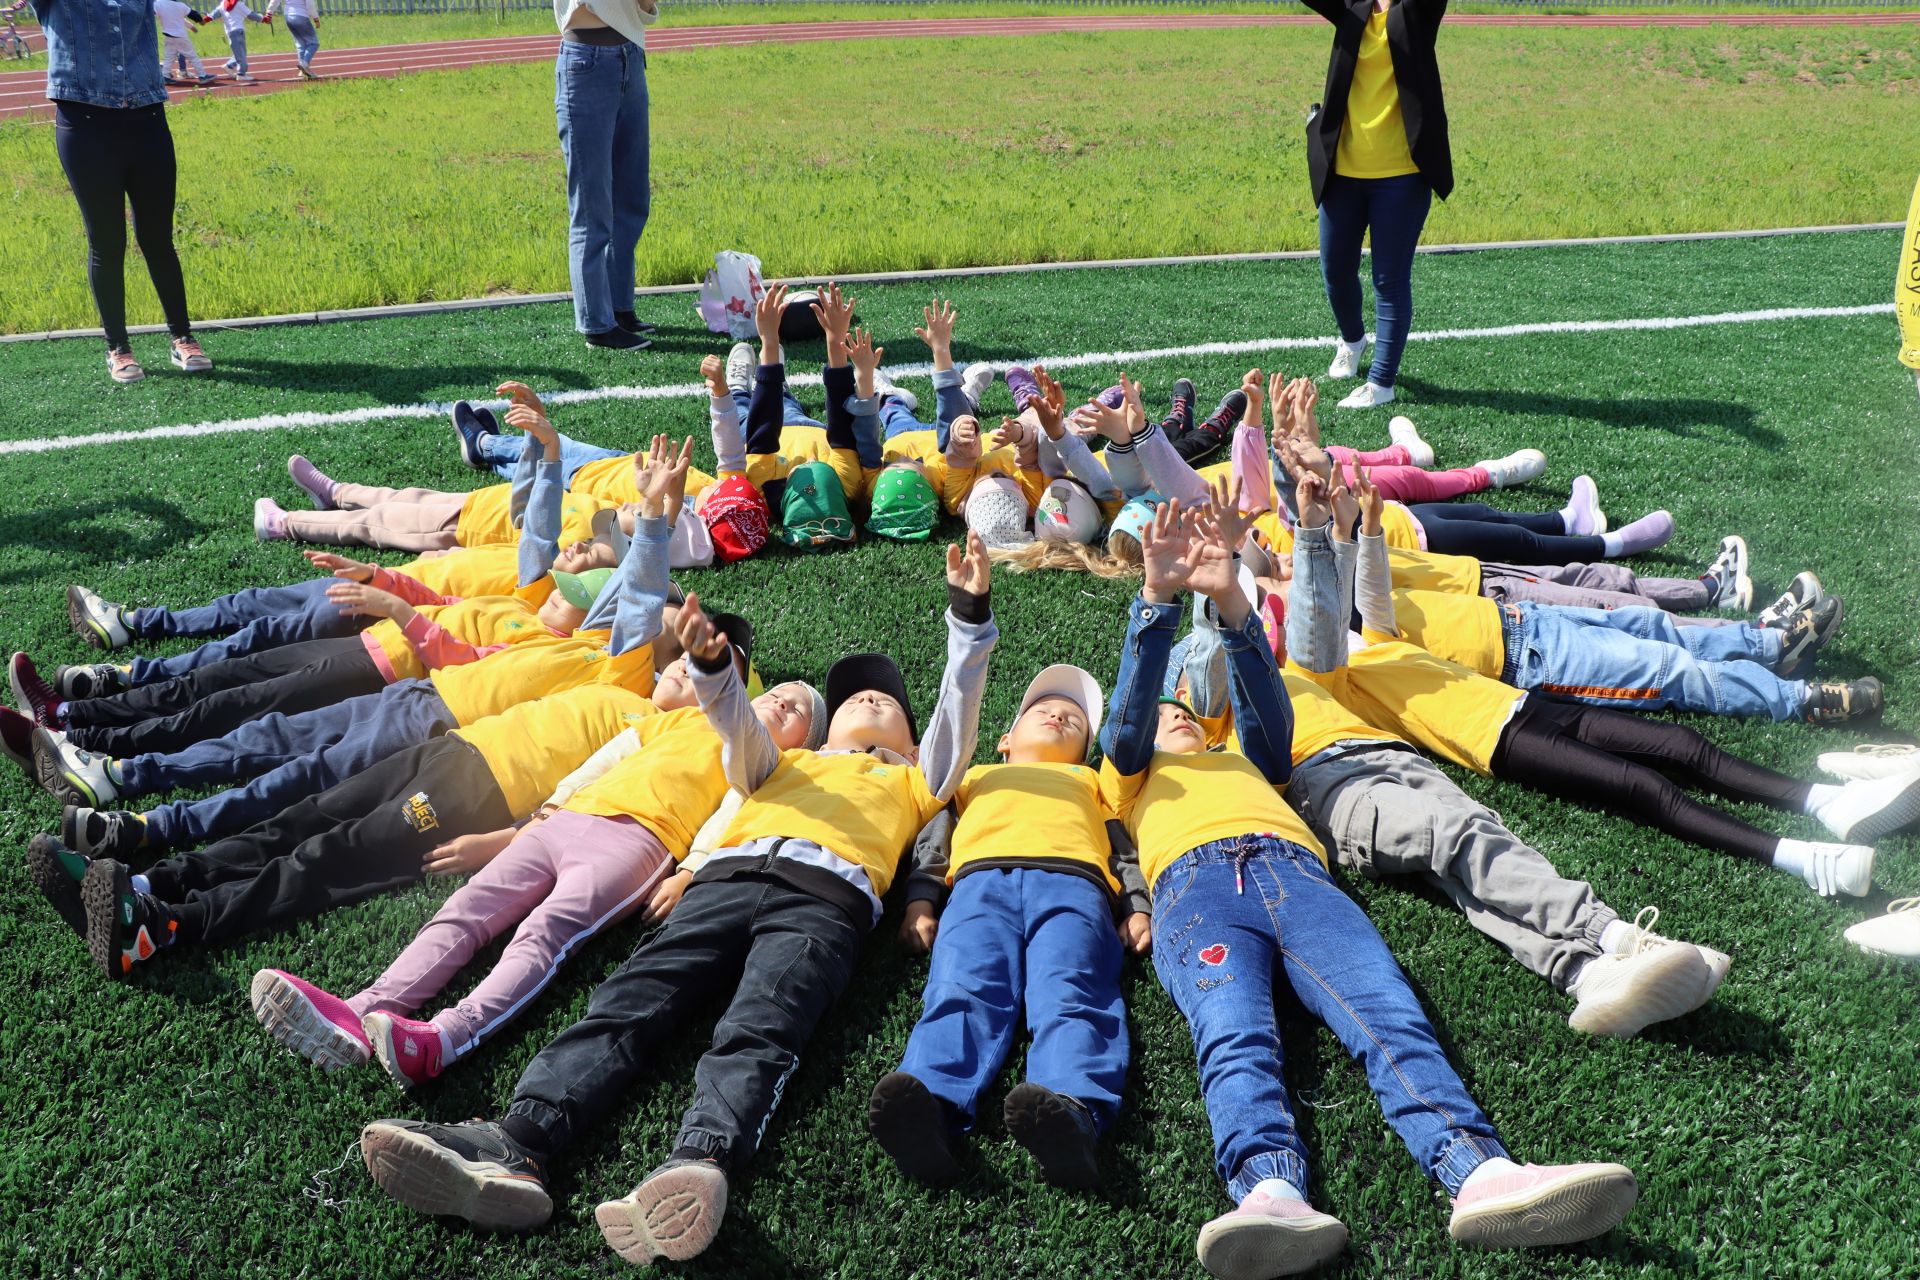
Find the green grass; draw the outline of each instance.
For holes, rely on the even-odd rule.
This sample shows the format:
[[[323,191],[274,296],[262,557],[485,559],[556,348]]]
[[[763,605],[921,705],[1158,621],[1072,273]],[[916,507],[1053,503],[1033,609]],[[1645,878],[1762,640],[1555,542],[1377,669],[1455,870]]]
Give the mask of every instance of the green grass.
[[[1324,73],[1325,37],[1302,27],[1245,33],[1104,34],[1024,40],[858,42],[813,59],[776,47],[675,52],[652,63],[654,216],[639,255],[643,284],[695,281],[720,247],[750,248],[777,274],[799,274],[1311,247],[1316,239],[1300,123]],[[1429,220],[1428,243],[1892,220],[1903,211],[1912,178],[1906,143],[1920,93],[1920,27],[1852,31],[1454,31],[1445,45],[1459,187]],[[208,317],[565,289],[565,200],[546,66],[523,65],[309,86],[299,93],[185,102],[171,112],[182,169],[176,225],[194,311]],[[0,204],[21,269],[0,277],[0,328],[26,332],[96,323],[84,283],[82,231],[43,125],[0,124]],[[134,259],[129,297],[135,320],[157,320],[157,304]],[[742,86],[773,81],[781,90],[759,113],[741,109]]]
[[[1330,1034],[1292,1019],[1285,1050],[1323,1206],[1354,1230],[1336,1276],[1425,1278],[1900,1277],[1910,1274],[1920,1100],[1920,995],[1913,971],[1863,959],[1839,933],[1920,884],[1920,840],[1883,841],[1873,898],[1830,904],[1784,876],[1511,787],[1468,781],[1520,833],[1626,913],[1657,902],[1663,930],[1731,951],[1732,976],[1709,1008],[1633,1042],[1592,1042],[1568,1031],[1568,1003],[1427,895],[1349,879],[1423,996],[1468,1083],[1522,1160],[1621,1159],[1639,1172],[1644,1196],[1624,1228],[1592,1246],[1537,1255],[1478,1255],[1447,1243],[1444,1212]],[[262,966],[288,967],[337,990],[366,982],[430,914],[449,886],[427,885],[230,946],[165,957],[125,987],[107,987],[27,885],[16,857],[3,863],[0,1032],[0,1275],[589,1277],[626,1274],[602,1247],[590,1211],[665,1154],[710,1018],[669,1043],[626,1105],[561,1165],[557,1220],[526,1238],[493,1238],[411,1217],[374,1189],[347,1150],[360,1125],[384,1114],[456,1119],[501,1111],[521,1070],[643,934],[628,925],[588,948],[514,1026],[436,1085],[404,1098],[372,1070],[324,1079],[271,1044],[246,1010],[246,982]],[[1888,315],[1662,332],[1442,341],[1411,348],[1404,406],[1450,464],[1539,445],[1552,460],[1545,480],[1500,502],[1548,510],[1577,471],[1592,472],[1615,515],[1669,506],[1681,534],[1645,571],[1696,572],[1728,530],[1750,538],[1764,595],[1810,566],[1849,606],[1821,672],[1886,680],[1890,723],[1870,739],[1911,736],[1918,702],[1913,382],[1895,363]],[[868,1089],[899,1060],[927,968],[893,945],[897,899],[803,1063],[714,1249],[690,1277],[1191,1277],[1195,1229],[1223,1207],[1185,1028],[1144,963],[1128,963],[1134,1070],[1101,1193],[1069,1196],[1042,1186],[996,1119],[984,1120],[959,1188],[930,1193],[903,1182],[861,1130]],[[249,536],[253,497],[296,498],[281,465],[297,449],[344,477],[469,488],[444,424],[412,422],[161,440],[1,458],[0,607],[10,642],[50,664],[89,656],[67,629],[59,590],[72,579],[136,603],[193,603],[239,585],[299,577],[295,553]],[[109,389],[90,341],[0,347],[1,437],[19,439],[476,394],[510,373],[543,388],[688,381],[701,353],[721,349],[673,300],[642,308],[665,325],[660,349],[632,360],[582,350],[561,306],[215,335],[218,375]],[[1867,235],[1479,254],[1421,261],[1420,329],[1883,301],[1897,238]],[[963,357],[996,359],[1328,332],[1315,265],[1303,262],[953,280]],[[816,676],[842,651],[879,645],[896,653],[925,706],[940,663],[938,549],[866,542],[825,557],[775,552],[683,582],[757,619],[767,674]],[[996,582],[1001,631],[983,722],[1004,722],[1027,675],[1048,661],[1075,661],[1112,681],[1127,587],[1059,573]],[[1797,775],[1868,734],[1698,719],[1718,744]],[[700,402],[584,403],[557,414],[568,433],[625,446],[656,430],[705,434]],[[11,770],[0,781],[0,844],[18,850],[58,809]],[[863,290],[860,311],[903,360],[916,358],[907,330],[925,287]],[[1212,396],[1238,380],[1242,363],[1214,357],[1133,366],[1159,395],[1181,373]],[[1327,411],[1330,439],[1382,444],[1383,419]],[[1811,820],[1741,809],[1768,830],[1814,838]],[[1070,392],[1097,390],[1115,370],[1073,369]],[[1321,350],[1263,363],[1317,371]]]

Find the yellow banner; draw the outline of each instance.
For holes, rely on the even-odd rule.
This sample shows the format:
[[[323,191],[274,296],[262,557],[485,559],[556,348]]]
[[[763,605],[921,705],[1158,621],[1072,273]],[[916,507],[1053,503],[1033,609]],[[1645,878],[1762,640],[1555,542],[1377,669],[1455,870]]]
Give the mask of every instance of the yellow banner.
[[[1896,288],[1896,309],[1902,341],[1899,359],[1906,366],[1920,371],[1920,183],[1916,183],[1904,236]]]

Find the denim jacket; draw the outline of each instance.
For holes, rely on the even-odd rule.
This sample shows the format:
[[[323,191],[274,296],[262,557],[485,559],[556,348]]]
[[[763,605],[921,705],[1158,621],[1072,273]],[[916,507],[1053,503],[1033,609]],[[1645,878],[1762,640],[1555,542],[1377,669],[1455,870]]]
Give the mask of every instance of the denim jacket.
[[[121,110],[146,107],[169,101],[161,75],[153,0],[31,0],[47,41],[48,57],[47,98]]]

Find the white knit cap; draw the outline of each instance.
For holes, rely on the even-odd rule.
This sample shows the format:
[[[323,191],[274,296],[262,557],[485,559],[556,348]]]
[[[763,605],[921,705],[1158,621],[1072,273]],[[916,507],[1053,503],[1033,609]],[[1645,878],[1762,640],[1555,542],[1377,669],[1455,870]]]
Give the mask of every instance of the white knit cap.
[[[1013,547],[1030,543],[1034,538],[1027,532],[1028,508],[1026,500],[1017,482],[1005,475],[991,474],[977,480],[966,499],[965,519],[969,529],[978,534],[988,547]]]

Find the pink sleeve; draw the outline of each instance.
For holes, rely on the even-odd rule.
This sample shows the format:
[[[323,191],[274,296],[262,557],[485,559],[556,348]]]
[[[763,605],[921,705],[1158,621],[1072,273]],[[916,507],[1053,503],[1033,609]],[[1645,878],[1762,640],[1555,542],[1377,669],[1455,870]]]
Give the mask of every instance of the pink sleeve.
[[[475,646],[460,639],[423,615],[416,614],[403,629],[403,634],[427,668],[433,669],[470,663],[505,648],[505,645]]]
[[[382,567],[377,569],[368,585],[394,594],[416,607],[457,603],[459,597],[444,596],[437,593],[415,578],[391,569]]]

